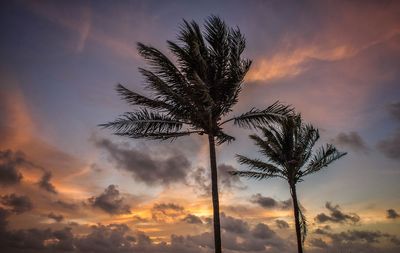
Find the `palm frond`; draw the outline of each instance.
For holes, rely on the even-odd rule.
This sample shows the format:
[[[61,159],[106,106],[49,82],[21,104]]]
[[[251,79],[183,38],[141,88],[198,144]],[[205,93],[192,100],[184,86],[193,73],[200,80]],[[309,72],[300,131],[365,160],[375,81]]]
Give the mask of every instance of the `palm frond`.
[[[224,75],[228,60],[229,53],[228,38],[229,34],[229,30],[226,24],[219,17],[215,16],[210,16],[207,20],[205,24],[205,40],[210,44],[209,51],[211,56],[213,57],[216,70],[216,75],[217,73],[216,79],[222,79]]]
[[[199,27],[197,23],[193,21],[189,23],[185,19],[178,37],[184,44],[184,46],[180,46],[174,42],[168,41],[169,48],[177,57],[182,72],[190,84],[190,88],[191,92],[190,96],[195,103],[197,107],[201,107],[205,110],[216,107],[213,96],[214,93],[209,91],[212,81],[209,81],[209,77],[208,72],[209,68],[208,63],[208,51]]]
[[[300,158],[302,163],[298,165],[301,166],[301,167],[305,165],[310,158],[312,154],[312,150],[315,144],[318,140],[320,136],[319,135],[319,131],[310,124],[306,124],[308,125],[303,125],[300,129],[301,134],[299,136],[299,140],[297,141],[296,150],[296,156]]]
[[[192,107],[200,109],[210,106],[208,104],[204,104],[204,97],[210,96],[204,92],[204,89],[198,89],[198,87],[194,87],[193,83],[189,83],[191,78],[191,76],[187,74],[186,76],[181,72],[179,68],[174,65],[162,52],[155,48],[150,46],[147,46],[141,43],[138,43],[138,50],[141,55],[148,61],[155,75],[156,76],[163,81],[165,81],[169,86],[172,89],[186,99],[186,100],[191,101]]]
[[[284,135],[281,128],[275,123],[273,122],[274,123],[269,123],[265,124],[265,128],[264,126],[260,127],[259,128],[263,134],[266,139],[265,141],[267,142],[276,149],[279,150],[283,150],[284,142],[283,144]]]
[[[240,56],[243,52],[245,48],[246,44],[246,41],[239,28],[230,29],[230,31],[228,37],[230,49],[230,63],[232,64],[236,64],[241,63],[240,60]]]
[[[347,154],[347,153],[343,152],[339,152],[333,145],[327,143],[326,147],[321,147],[317,150],[315,154],[311,159],[306,169],[303,174],[306,175],[314,173],[318,171],[327,166],[334,161],[337,160]]]
[[[139,53],[143,58],[147,60],[149,64],[152,68],[155,73],[169,84],[173,85],[177,88],[185,86],[188,86],[187,82],[185,78],[179,70],[170,60],[170,59],[157,49],[153,47],[145,45],[142,43],[137,43],[137,48]]]
[[[267,173],[262,172],[248,171],[242,171],[238,170],[236,171],[231,171],[229,172],[231,175],[243,177],[260,180],[277,177],[281,177],[279,175]]]
[[[183,24],[181,25],[179,34],[178,35],[178,39],[182,42],[183,46],[180,46],[174,42],[168,41],[167,42],[171,51],[174,53],[177,58],[182,70],[186,75],[190,74],[194,69],[203,80],[207,81],[208,63],[208,50],[202,35],[199,25],[193,21],[189,22],[183,19]]]
[[[281,175],[282,176],[283,175],[283,171],[274,165],[269,163],[264,162],[258,159],[252,159],[242,155],[236,155],[236,157],[238,161],[240,164],[249,166],[250,169],[260,171],[264,173]]]
[[[304,244],[307,234],[308,230],[307,225],[307,220],[301,208],[299,202],[298,205],[299,206],[298,210],[300,222],[301,235],[302,239],[302,243]]]
[[[202,79],[196,71],[193,72],[188,75],[188,78],[191,82],[193,91],[192,96],[196,98],[200,101],[202,106],[206,108],[210,108],[215,106],[215,102],[210,93],[209,87],[207,85]]]
[[[188,113],[192,111],[197,112],[196,108],[193,103],[188,96],[184,96],[177,90],[170,86],[160,78],[152,72],[143,68],[139,68],[139,70],[146,80],[147,87],[153,91],[157,100],[160,100],[173,106],[169,112],[172,114],[177,115],[181,117],[186,118],[190,117]]]
[[[265,140],[255,134],[248,136],[254,141],[255,145],[259,147],[259,152],[263,155],[265,156],[271,161],[278,165],[283,166],[285,162],[283,157],[282,148],[279,144],[280,143],[275,143],[273,139],[269,139]]]
[[[238,97],[241,91],[241,83],[236,83],[238,84],[234,85],[234,82],[231,82],[227,81],[229,82],[225,82],[230,84],[230,88],[224,88],[225,85],[221,85],[221,89],[220,87],[221,93],[225,94],[222,96],[223,100],[220,104],[219,113],[222,117],[226,115],[230,112],[232,111],[232,107],[238,102]],[[222,90],[226,90],[223,93]]]
[[[216,137],[217,141],[217,145],[220,145],[226,142],[229,144],[230,143],[236,140],[235,139],[234,137],[227,134],[222,131],[219,131],[215,137]]]
[[[177,43],[168,40],[167,42],[169,50],[177,57],[177,60],[180,65],[181,66],[183,71],[187,70],[188,69],[192,66],[193,57],[192,56],[189,52],[187,48],[179,46]]]
[[[130,104],[132,105],[136,105],[143,106],[153,109],[159,109],[172,110],[173,106],[163,101],[148,98],[144,96],[130,90],[126,88],[122,85],[118,84],[116,88],[117,93],[126,101]]]
[[[246,41],[244,37],[239,28],[234,28],[236,29],[231,29],[228,37],[230,50],[229,59],[229,81],[238,84],[242,82],[251,65],[251,60],[241,58],[241,54],[242,54],[246,45]]]
[[[230,121],[234,121],[234,125],[241,127],[248,128],[255,128],[261,125],[266,124],[272,122],[277,122],[290,115],[293,110],[290,106],[282,104],[278,101],[273,104],[265,109],[261,110],[257,109],[252,109],[248,112],[236,117],[229,119],[225,121],[220,124],[221,125]]]
[[[191,134],[199,133],[203,133],[200,131],[179,131],[177,132],[165,132],[147,133],[127,132],[120,133],[116,133],[116,135],[121,136],[123,136],[135,139],[159,140],[163,141],[168,140],[173,141],[178,138],[183,136],[187,136]]]
[[[116,134],[122,134],[126,133],[133,134],[146,134],[162,132],[168,133],[173,132],[179,131],[182,127],[185,122],[180,121],[170,117],[166,115],[155,112],[150,112],[145,109],[134,112],[128,112],[124,114],[120,117],[113,121],[100,125],[101,127],[108,128],[112,129]]]
[[[243,81],[245,76],[250,68],[251,64],[251,60],[245,59],[240,56],[243,52],[246,44],[244,36],[243,36],[238,28],[234,29],[230,29],[228,37],[229,57],[228,61],[229,63],[226,71],[227,73],[225,80],[218,85],[217,89],[222,95],[222,101],[223,99],[221,114],[224,115],[230,111],[232,107],[236,104],[238,100],[238,96],[241,90],[241,85]]]

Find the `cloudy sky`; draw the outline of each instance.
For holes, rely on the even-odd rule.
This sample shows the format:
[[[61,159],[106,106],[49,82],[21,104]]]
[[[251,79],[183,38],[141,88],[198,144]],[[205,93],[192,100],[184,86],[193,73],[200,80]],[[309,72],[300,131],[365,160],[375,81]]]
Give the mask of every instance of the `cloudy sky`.
[[[322,139],[317,145],[330,142],[349,154],[326,169],[298,184],[299,197],[309,223],[309,235],[305,245],[309,252],[340,252],[345,249],[355,252],[399,252],[400,248],[400,35],[400,3],[396,1],[256,1],[95,1],[1,1],[0,6],[0,190],[0,248],[11,252],[212,252],[211,207],[207,140],[201,136],[185,137],[172,143],[152,142],[117,137],[96,126],[132,109],[120,100],[114,89],[118,82],[133,90],[144,93],[143,80],[137,69],[146,65],[137,53],[135,43],[142,42],[152,45],[167,53],[165,40],[175,40],[182,19],[195,20],[201,24],[212,14],[218,15],[231,26],[238,26],[247,38],[246,57],[254,61],[246,78],[239,102],[232,113],[238,114],[254,107],[262,108],[278,100],[294,106],[310,122],[320,129]],[[293,252],[295,248],[295,234],[288,188],[285,182],[277,180],[255,182],[231,177],[226,172],[240,167],[233,157],[237,153],[258,157],[257,151],[247,137],[251,132],[227,126],[227,130],[237,138],[236,142],[218,147],[223,248],[228,252]]]

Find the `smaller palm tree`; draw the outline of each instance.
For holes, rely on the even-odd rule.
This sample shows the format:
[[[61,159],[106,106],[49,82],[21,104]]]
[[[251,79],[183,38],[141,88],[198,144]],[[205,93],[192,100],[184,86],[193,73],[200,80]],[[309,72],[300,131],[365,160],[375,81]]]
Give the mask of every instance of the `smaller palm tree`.
[[[319,131],[310,124],[304,124],[300,115],[284,118],[281,122],[274,124],[267,124],[259,127],[263,134],[265,139],[254,134],[249,136],[260,149],[261,154],[268,158],[268,162],[258,159],[253,159],[240,155],[236,155],[240,164],[244,164],[249,166],[251,170],[243,171],[232,171],[231,174],[260,180],[277,177],[285,180],[288,182],[293,203],[298,250],[299,253],[303,252],[303,245],[307,231],[306,221],[299,204],[296,191],[296,184],[302,181],[305,176],[319,171],[334,161],[340,158],[346,154],[338,151],[333,145],[328,144],[324,147],[320,147],[316,152],[313,152],[313,147],[319,138]]]

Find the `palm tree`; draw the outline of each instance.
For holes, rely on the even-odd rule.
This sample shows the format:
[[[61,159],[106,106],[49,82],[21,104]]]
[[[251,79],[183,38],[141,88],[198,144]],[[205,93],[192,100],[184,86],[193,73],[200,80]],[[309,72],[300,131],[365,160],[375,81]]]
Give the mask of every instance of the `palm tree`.
[[[232,174],[244,177],[257,179],[282,178],[288,182],[293,203],[294,215],[298,249],[299,253],[303,252],[302,246],[307,232],[306,221],[299,204],[296,191],[296,184],[302,181],[305,176],[319,171],[323,168],[328,166],[332,162],[340,158],[346,154],[338,151],[333,145],[328,144],[324,147],[320,147],[316,152],[313,152],[313,147],[319,138],[319,131],[310,124],[303,124],[300,114],[295,116],[287,117],[276,124],[265,124],[265,126],[259,127],[265,138],[264,139],[255,134],[249,136],[260,149],[260,153],[268,158],[268,162],[258,159],[252,159],[241,155],[237,155],[238,162],[249,166],[251,170],[243,171],[231,171]]]
[[[276,102],[263,110],[255,109],[230,119],[224,119],[237,102],[243,80],[251,65],[251,61],[241,56],[245,48],[245,39],[238,28],[229,28],[219,17],[211,16],[206,20],[205,30],[201,31],[198,24],[194,21],[188,22],[184,20],[177,38],[178,42],[167,41],[168,47],[171,52],[176,58],[175,65],[169,58],[156,48],[141,43],[137,43],[138,53],[149,63],[150,69],[138,68],[145,79],[146,86],[151,92],[151,98],[130,90],[119,84],[117,90],[121,97],[132,105],[141,107],[133,112],[127,112],[115,120],[100,126],[113,129],[116,135],[124,136],[132,138],[142,138],[154,140],[173,140],[179,137],[193,134],[208,135],[210,154],[215,252],[221,253],[221,245],[216,155],[215,146],[227,142],[231,142],[235,138],[223,132],[222,126],[226,123],[231,122],[237,126],[251,128],[263,123],[274,122],[291,113],[291,108]]]

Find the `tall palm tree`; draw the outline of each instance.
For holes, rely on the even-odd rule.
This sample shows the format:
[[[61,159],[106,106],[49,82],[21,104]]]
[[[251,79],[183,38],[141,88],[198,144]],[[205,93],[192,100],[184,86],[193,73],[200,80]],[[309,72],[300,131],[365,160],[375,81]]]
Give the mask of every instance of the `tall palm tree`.
[[[248,165],[251,170],[243,171],[231,171],[233,175],[257,179],[282,178],[288,182],[293,203],[294,215],[298,249],[299,253],[303,252],[302,246],[307,232],[306,221],[299,204],[296,191],[296,184],[302,181],[305,176],[319,171],[334,161],[340,158],[346,154],[338,151],[333,145],[327,143],[325,147],[321,147],[315,152],[313,152],[313,147],[319,138],[319,131],[310,124],[303,124],[300,114],[295,116],[288,117],[276,124],[265,124],[265,126],[259,127],[265,138],[255,135],[250,135],[250,137],[260,149],[260,153],[268,158],[267,162],[260,159],[253,159],[240,155],[236,155],[240,164]]]
[[[193,134],[208,135],[210,155],[214,234],[216,253],[221,253],[221,244],[216,155],[215,146],[227,142],[231,142],[235,138],[223,132],[222,126],[226,123],[231,122],[240,127],[255,127],[260,124],[279,120],[291,112],[291,108],[276,102],[263,110],[255,109],[230,119],[224,119],[237,102],[243,80],[251,65],[251,61],[241,56],[245,48],[245,39],[238,28],[229,28],[219,17],[211,16],[206,20],[205,30],[201,31],[198,24],[194,21],[188,22],[184,20],[177,38],[178,42],[167,41],[168,47],[171,52],[176,58],[175,64],[164,54],[156,48],[141,43],[137,44],[138,52],[149,64],[149,69],[138,68],[145,79],[146,86],[151,92],[150,98],[130,90],[119,84],[116,91],[130,104],[141,107],[133,112],[127,112],[115,120],[100,126],[113,129],[116,135],[156,140],[173,140],[179,137]]]

